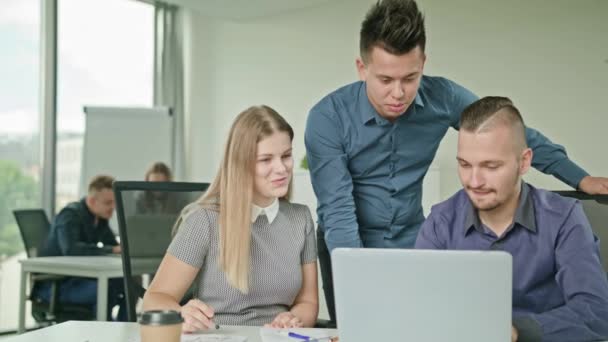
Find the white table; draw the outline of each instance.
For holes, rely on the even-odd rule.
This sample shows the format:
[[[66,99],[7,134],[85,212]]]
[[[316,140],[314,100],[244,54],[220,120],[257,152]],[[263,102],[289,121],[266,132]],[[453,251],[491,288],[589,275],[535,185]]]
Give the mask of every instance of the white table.
[[[91,278],[96,278],[98,283],[97,294],[97,321],[105,321],[107,317],[108,287],[108,280],[112,278],[118,278],[123,277],[122,261],[120,255],[109,256],[71,256],[43,257],[21,260],[20,291],[19,296],[19,312],[18,333],[24,332],[25,318],[25,308],[27,297],[26,291],[27,277],[28,273],[39,273]],[[133,259],[131,263],[132,275],[141,275],[155,272],[160,264],[160,259],[154,258],[149,259]]]
[[[135,323],[111,322],[77,321],[69,321],[49,327],[23,334],[6,340],[8,342],[61,342],[74,341],[80,342],[84,341],[91,342],[132,342],[139,341],[139,325]],[[246,336],[248,342],[261,342],[260,331],[260,327],[230,326],[222,326],[220,330],[211,331],[208,333],[217,334]],[[336,329],[314,329],[328,332],[329,335],[333,336],[337,334]]]

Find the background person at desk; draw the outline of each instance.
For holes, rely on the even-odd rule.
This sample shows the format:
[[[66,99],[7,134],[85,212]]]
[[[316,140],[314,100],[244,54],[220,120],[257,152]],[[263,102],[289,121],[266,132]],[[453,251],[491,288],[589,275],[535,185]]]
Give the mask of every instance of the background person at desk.
[[[355,62],[361,81],[347,85],[329,94],[311,109],[306,125],[305,142],[312,185],[318,201],[318,229],[317,234],[320,264],[326,301],[331,319],[335,321],[334,301],[330,252],[338,247],[412,248],[424,217],[422,207],[422,183],[442,139],[450,127],[457,129],[460,114],[465,107],[477,99],[476,95],[453,81],[444,78],[424,75],[426,35],[423,16],[413,0],[382,0],[372,6],[361,25],[360,38],[360,57]],[[569,185],[589,193],[608,193],[608,179],[590,176],[567,157],[564,148],[551,142],[539,132],[528,128],[526,132],[528,143],[535,152],[534,167],[545,173],[554,175]]]
[[[121,248],[108,224],[114,210],[114,194],[112,188],[113,178],[105,175],[99,175],[92,178],[88,187],[88,194],[78,202],[70,203],[57,214],[53,220],[50,232],[40,256],[76,256],[99,255],[121,252]],[[58,292],[58,303],[89,304],[94,308],[97,300],[97,281],[89,279],[75,278],[67,278],[61,282]],[[116,305],[120,306],[117,320],[126,321],[126,314],[122,279],[110,279],[109,283],[108,306],[108,314],[111,315],[111,309]],[[42,282],[34,289],[35,295],[47,301],[50,299],[50,283]]]
[[[180,311],[184,319],[183,330],[187,332],[214,327],[213,323],[233,325],[270,325],[274,327],[313,327],[318,311],[316,249],[312,217],[306,206],[287,202],[293,166],[292,150],[293,130],[279,114],[267,106],[248,108],[237,117],[231,128],[220,169],[207,193],[199,200],[186,209],[177,233],[144,297],[144,309],[172,309]],[[198,297],[181,307],[178,303],[199,273]]]
[[[416,248],[430,249],[483,250],[504,250],[513,256],[513,341],[591,341],[608,339],[608,281],[600,263],[598,242],[578,201],[535,188],[521,180],[530,167],[533,152],[526,144],[523,120],[509,99],[501,97],[486,97],[472,104],[462,113],[458,141],[458,164],[459,176],[464,188],[448,200],[433,207],[430,215],[423,224],[416,242]]]
[[[175,194],[168,192],[142,191],[136,195],[136,213],[153,213],[157,214],[162,213],[179,213],[187,203],[184,203],[179,196],[172,196]],[[172,173],[169,167],[163,162],[154,162],[146,172],[145,177],[145,181],[150,182],[169,182],[173,181]]]
[[[165,163],[161,162],[154,162],[145,173],[145,181],[152,182],[168,182],[173,181],[172,171]]]

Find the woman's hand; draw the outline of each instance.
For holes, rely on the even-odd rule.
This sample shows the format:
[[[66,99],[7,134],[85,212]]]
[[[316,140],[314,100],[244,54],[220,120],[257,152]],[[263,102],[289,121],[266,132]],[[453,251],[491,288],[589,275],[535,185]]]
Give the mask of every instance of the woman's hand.
[[[184,321],[182,327],[182,331],[186,333],[194,332],[200,330],[206,330],[211,328],[215,328],[215,324],[212,320],[214,314],[214,310],[212,307],[197,299],[192,299],[185,304],[181,309],[181,314]]]
[[[265,327],[276,328],[299,328],[303,326],[303,323],[300,318],[296,317],[293,313],[289,312],[284,312],[277,315],[274,320],[270,323],[265,325]]]

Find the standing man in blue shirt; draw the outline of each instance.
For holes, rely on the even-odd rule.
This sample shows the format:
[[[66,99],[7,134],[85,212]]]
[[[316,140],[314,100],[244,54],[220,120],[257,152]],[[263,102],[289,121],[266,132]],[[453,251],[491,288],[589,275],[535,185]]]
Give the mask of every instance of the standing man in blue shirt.
[[[513,256],[513,302],[512,341],[591,341],[608,339],[608,280],[600,262],[598,240],[593,233],[579,201],[532,187],[521,180],[531,165],[533,153],[526,143],[524,123],[519,112],[509,99],[501,97],[485,97],[467,107],[461,116],[457,155],[459,176],[464,189],[444,202],[433,206],[431,213],[423,224],[416,242],[416,248],[430,249],[481,250],[504,250]]]
[[[423,16],[413,0],[381,0],[368,11],[362,25],[360,35],[360,58],[355,61],[361,81],[347,85],[328,95],[312,108],[308,117],[305,135],[305,142],[312,183],[318,202],[318,248],[324,291],[331,320],[335,322],[330,253],[336,247],[412,248],[423,219],[421,200],[423,179],[449,126],[457,129],[461,111],[477,99],[476,95],[458,84],[444,78],[423,75],[426,39]],[[555,176],[574,188],[590,193],[608,193],[608,179],[590,176],[568,158],[563,147],[553,143],[537,131],[527,127],[526,138],[535,155],[532,165],[541,171]]]

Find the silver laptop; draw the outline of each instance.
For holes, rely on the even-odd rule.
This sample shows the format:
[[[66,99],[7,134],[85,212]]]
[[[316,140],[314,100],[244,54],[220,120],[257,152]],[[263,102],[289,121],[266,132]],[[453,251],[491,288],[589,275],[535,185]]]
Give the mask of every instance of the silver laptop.
[[[172,229],[178,214],[138,214],[126,218],[126,222],[129,248],[129,253],[131,258],[154,257],[163,257],[172,239],[171,234]]]
[[[340,339],[349,342],[392,341],[439,342],[444,341],[511,342],[512,268],[511,256],[504,252],[446,251],[379,249],[335,249],[332,254],[332,263],[337,321]]]

